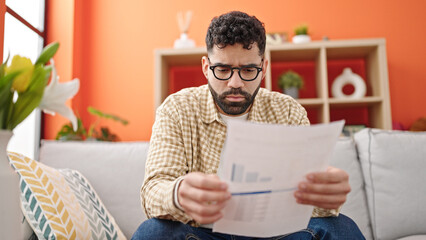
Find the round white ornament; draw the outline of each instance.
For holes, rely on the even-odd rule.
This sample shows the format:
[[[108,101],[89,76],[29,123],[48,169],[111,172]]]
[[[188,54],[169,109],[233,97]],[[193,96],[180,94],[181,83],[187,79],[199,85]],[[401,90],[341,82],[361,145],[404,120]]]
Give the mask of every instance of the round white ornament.
[[[334,81],[332,85],[332,93],[333,97],[338,98],[352,98],[352,99],[365,97],[366,91],[366,85],[362,78],[358,75],[352,72],[353,71],[349,68],[345,68],[342,74],[337,77]],[[343,87],[348,84],[353,85],[354,89],[354,91],[352,94],[348,95],[343,92]]]

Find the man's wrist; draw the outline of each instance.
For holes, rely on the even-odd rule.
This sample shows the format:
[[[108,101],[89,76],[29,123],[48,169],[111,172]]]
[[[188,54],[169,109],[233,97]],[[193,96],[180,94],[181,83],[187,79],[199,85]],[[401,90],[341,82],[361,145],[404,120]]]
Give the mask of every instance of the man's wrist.
[[[184,178],[183,177],[179,179],[178,179],[175,185],[173,193],[174,196],[173,199],[174,204],[179,210],[184,211],[183,207],[180,204],[178,200],[178,189],[181,183]]]

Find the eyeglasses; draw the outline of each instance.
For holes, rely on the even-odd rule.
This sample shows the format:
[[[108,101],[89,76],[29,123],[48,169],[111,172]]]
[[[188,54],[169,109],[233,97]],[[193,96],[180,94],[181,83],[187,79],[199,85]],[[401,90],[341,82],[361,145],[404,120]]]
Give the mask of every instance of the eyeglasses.
[[[261,67],[253,66],[250,65],[241,67],[232,67],[228,65],[219,65],[209,66],[209,67],[216,79],[221,80],[223,81],[228,80],[232,77],[235,69],[237,69],[240,77],[243,81],[251,81],[255,80],[258,76],[261,71],[262,73],[263,62],[263,58],[261,64]],[[210,59],[208,59],[209,61],[210,63]]]

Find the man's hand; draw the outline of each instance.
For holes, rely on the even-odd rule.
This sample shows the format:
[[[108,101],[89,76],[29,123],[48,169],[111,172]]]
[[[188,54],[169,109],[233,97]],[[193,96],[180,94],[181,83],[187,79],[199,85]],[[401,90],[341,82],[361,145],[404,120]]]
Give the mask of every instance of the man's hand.
[[[298,203],[302,204],[311,205],[322,208],[327,209],[337,209],[346,201],[346,197],[351,189],[349,183],[349,178],[348,174],[344,171],[340,169],[332,167],[329,167],[325,172],[321,172],[311,173],[307,175],[307,182],[300,182],[298,186],[298,190],[294,194]]]
[[[226,201],[231,198],[231,194],[227,190],[227,184],[221,181],[218,176],[211,174],[209,175],[197,172],[193,172],[186,175],[178,188],[178,201],[188,215],[192,217],[196,221],[201,224],[207,224],[212,223],[218,220],[223,216],[221,211],[225,206]]]

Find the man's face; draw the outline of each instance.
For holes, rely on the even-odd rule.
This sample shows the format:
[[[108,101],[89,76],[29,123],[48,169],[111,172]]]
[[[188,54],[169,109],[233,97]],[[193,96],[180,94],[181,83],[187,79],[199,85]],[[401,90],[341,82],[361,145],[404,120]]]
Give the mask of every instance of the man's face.
[[[227,115],[237,116],[248,112],[260,87],[261,82],[265,76],[266,70],[268,63],[267,59],[262,61],[262,56],[259,56],[259,50],[257,45],[255,42],[250,50],[244,49],[242,44],[229,45],[221,49],[214,45],[212,52],[209,54],[209,58],[205,57],[202,58],[202,65],[204,74],[208,80],[209,88],[213,96],[216,105],[220,113]],[[262,71],[258,75],[253,81],[245,81],[241,79],[238,73],[238,70],[233,70],[234,72],[231,78],[227,80],[217,80],[209,66],[218,66],[242,67],[253,66],[262,67]]]

